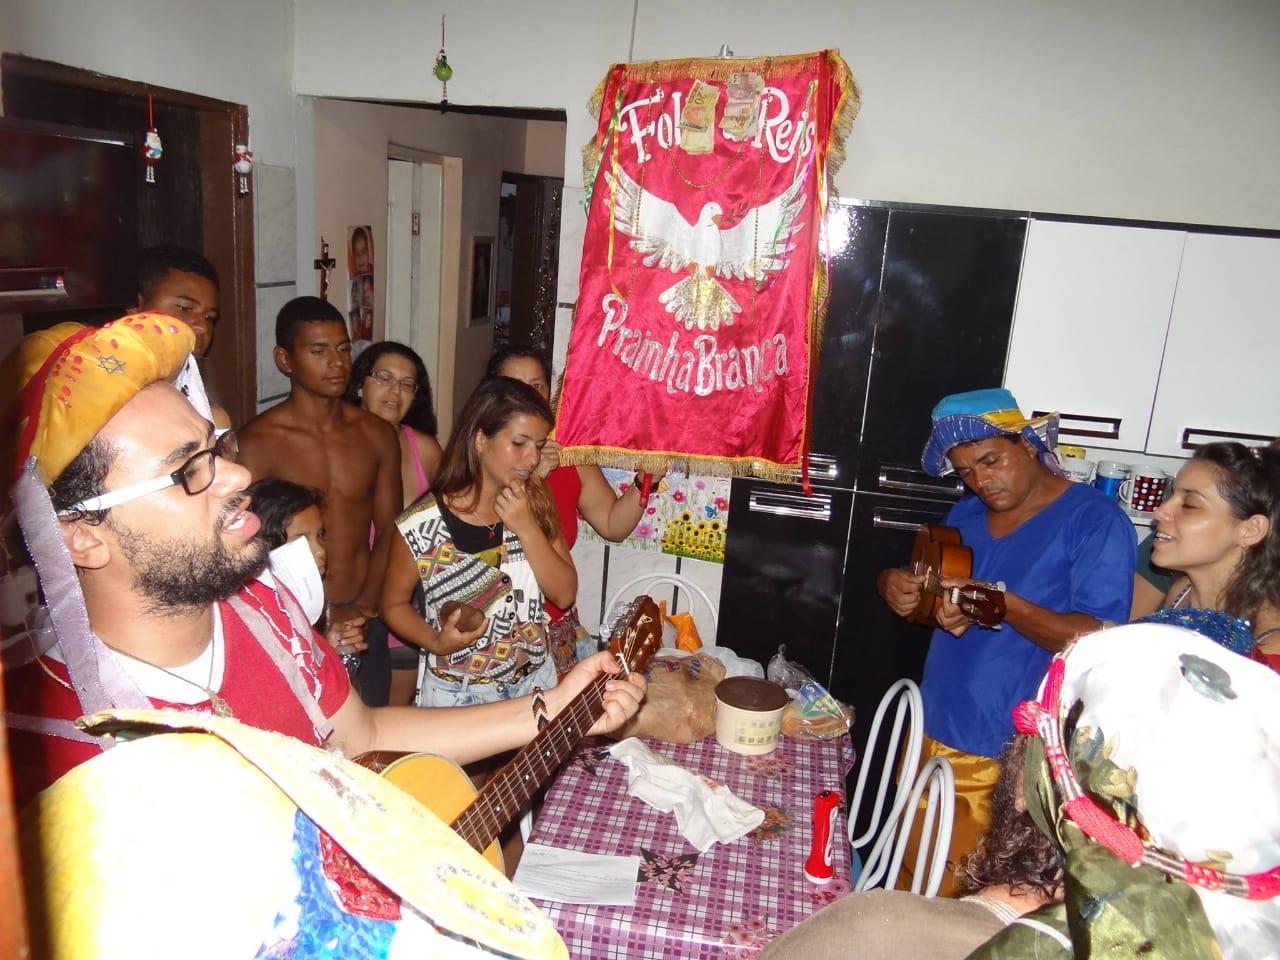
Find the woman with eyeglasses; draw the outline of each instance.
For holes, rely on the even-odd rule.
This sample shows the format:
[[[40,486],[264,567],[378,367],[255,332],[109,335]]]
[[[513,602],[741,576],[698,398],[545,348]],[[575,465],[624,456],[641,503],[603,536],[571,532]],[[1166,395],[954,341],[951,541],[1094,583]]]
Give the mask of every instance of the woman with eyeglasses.
[[[428,493],[442,461],[442,449],[436,438],[437,426],[428,374],[420,355],[405,345],[391,340],[370,345],[353,361],[346,400],[395,426],[400,447],[403,505],[408,506]],[[389,704],[406,705],[412,701],[416,687],[419,655],[416,647],[407,646],[391,633],[387,639],[391,671]]]
[[[428,492],[441,464],[442,449],[436,438],[437,424],[429,379],[424,363],[415,351],[399,342],[385,341],[368,346],[353,362],[346,400],[396,426],[400,445],[403,501],[405,507]]]

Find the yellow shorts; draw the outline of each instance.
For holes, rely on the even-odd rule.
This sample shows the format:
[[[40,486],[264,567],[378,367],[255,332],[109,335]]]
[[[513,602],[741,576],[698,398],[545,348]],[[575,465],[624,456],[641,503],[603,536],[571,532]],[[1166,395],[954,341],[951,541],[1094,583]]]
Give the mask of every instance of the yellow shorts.
[[[937,896],[962,896],[965,892],[956,875],[958,866],[990,828],[992,818],[991,803],[992,793],[1001,768],[996,759],[963,752],[926,736],[923,742],[921,766],[934,756],[945,757],[951,764],[955,780],[955,814],[945,873]],[[919,845],[925,795],[906,849],[896,888],[902,890],[910,889],[912,870]]]

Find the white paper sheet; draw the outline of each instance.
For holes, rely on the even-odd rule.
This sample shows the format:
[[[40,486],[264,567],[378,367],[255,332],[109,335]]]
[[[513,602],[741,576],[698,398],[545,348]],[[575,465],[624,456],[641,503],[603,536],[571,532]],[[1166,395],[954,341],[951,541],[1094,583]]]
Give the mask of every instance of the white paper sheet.
[[[574,850],[539,844],[525,845],[514,879],[515,884],[525,895],[551,901],[585,904],[630,905],[635,902],[635,890],[640,862],[639,856],[617,856],[590,854]]]

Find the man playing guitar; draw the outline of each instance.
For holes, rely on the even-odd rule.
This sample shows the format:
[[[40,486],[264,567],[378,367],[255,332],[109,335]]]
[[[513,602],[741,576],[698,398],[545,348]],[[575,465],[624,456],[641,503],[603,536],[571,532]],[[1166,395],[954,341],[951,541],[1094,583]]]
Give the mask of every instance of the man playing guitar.
[[[1025,419],[1008,390],[988,389],[947,396],[934,407],[932,433],[921,457],[924,470],[935,477],[956,471],[971,492],[950,509],[944,524],[956,529],[973,554],[973,581],[1005,584],[1005,618],[999,628],[981,626],[944,592],[928,652],[921,686],[926,736],[923,760],[939,754],[950,759],[956,778],[956,812],[949,859],[955,863],[975,846],[990,824],[990,793],[999,771],[995,758],[1013,731],[1010,713],[1017,704],[1034,695],[1052,657],[1076,636],[1099,628],[1103,621],[1124,622],[1129,612],[1136,543],[1130,521],[1119,507],[1095,488],[1063,479],[1050,448],[1056,439],[1056,415],[1036,421]],[[876,585],[887,603],[899,616],[910,617],[920,604],[925,577],[903,568],[882,571]],[[944,577],[942,587],[964,586],[966,582]]]

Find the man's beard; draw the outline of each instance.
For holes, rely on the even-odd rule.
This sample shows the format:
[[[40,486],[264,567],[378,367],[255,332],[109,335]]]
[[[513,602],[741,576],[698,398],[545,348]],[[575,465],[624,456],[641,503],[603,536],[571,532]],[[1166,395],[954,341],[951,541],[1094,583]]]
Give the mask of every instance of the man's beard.
[[[265,567],[269,551],[266,542],[253,538],[241,553],[235,554],[227,549],[217,532],[205,543],[176,539],[149,539],[109,520],[123,554],[133,567],[135,591],[148,602],[148,609],[154,614],[178,616],[192,609],[199,609],[233,594]],[[221,516],[215,527],[220,531],[226,518]]]

